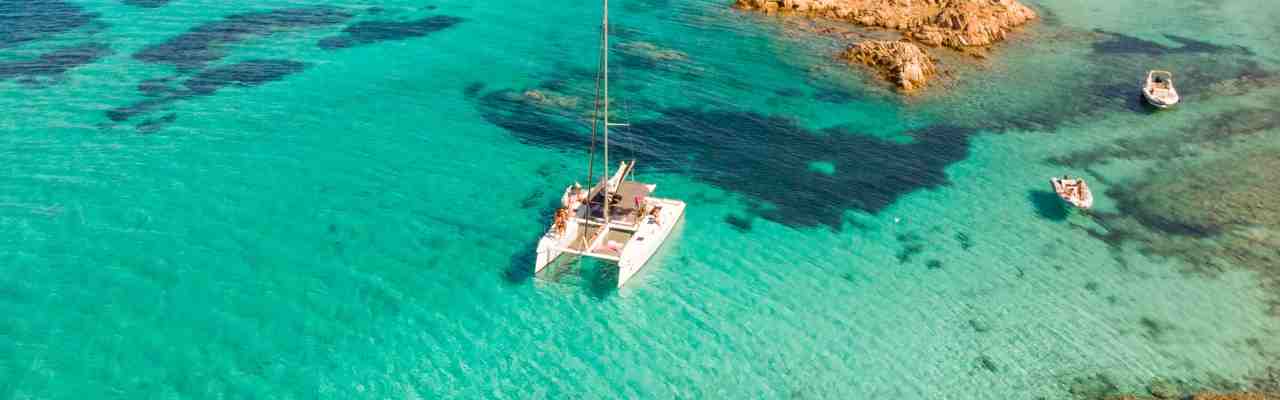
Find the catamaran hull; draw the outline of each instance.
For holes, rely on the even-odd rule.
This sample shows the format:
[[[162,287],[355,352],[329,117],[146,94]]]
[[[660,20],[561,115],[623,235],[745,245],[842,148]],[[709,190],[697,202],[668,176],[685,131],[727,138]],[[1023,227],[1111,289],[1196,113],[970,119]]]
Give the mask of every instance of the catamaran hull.
[[[554,245],[555,241],[545,237],[539,241],[534,268],[535,273],[539,272],[558,258],[562,253],[562,251],[558,250],[559,246]]]
[[[558,258],[563,253],[562,249],[567,247],[571,244],[572,238],[576,237],[579,228],[578,224],[570,223],[566,225],[564,232],[558,234],[550,233],[546,234],[539,240],[536,252],[536,256],[534,270],[535,273],[539,272]]]
[[[660,224],[650,223],[646,218],[641,227],[623,252],[618,262],[619,272],[617,286],[620,288],[647,263],[666,241],[674,228],[682,219],[686,206],[684,202],[676,200],[650,198],[651,202],[662,207],[659,217]]]

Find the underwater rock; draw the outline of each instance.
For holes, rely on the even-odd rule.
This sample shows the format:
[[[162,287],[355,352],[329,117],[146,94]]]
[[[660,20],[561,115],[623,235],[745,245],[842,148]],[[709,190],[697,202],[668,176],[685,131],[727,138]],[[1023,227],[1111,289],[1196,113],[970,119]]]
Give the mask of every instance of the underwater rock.
[[[829,226],[838,230],[848,226],[847,210],[879,213],[903,195],[919,190],[950,185],[945,168],[967,156],[969,139],[977,131],[953,125],[929,125],[901,133],[910,141],[891,140],[837,126],[816,130],[804,126],[793,118],[732,109],[679,107],[669,108],[654,105],[655,113],[631,119],[630,126],[611,139],[611,147],[630,154],[647,154],[645,166],[658,171],[676,171],[715,186],[743,194],[751,199],[753,215],[791,226]],[[589,141],[590,129],[581,112],[590,105],[580,103],[578,111],[539,106],[523,94],[527,88],[483,91],[473,98],[483,119],[510,132],[523,143],[557,149],[580,149]],[[831,163],[834,174],[814,173],[809,166],[814,159]],[[583,93],[566,87],[566,93]],[[550,90],[545,83],[535,89]],[[858,191],[844,190],[856,186]]]
[[[925,87],[929,79],[936,74],[937,70],[933,59],[917,46],[909,42],[872,40],[858,43],[848,46],[839,57],[851,63],[859,63],[873,68],[903,91],[913,91]]]
[[[1148,391],[1157,398],[1162,399],[1175,399],[1181,397],[1181,390],[1174,384],[1162,379],[1157,379],[1152,381],[1148,387]]]
[[[579,98],[575,96],[570,96],[544,89],[529,89],[522,93],[525,100],[537,105],[569,109],[577,108]]]
[[[255,59],[207,69],[183,82],[182,88],[173,90],[161,97],[151,97],[126,106],[117,107],[105,112],[112,121],[121,122],[188,98],[211,95],[228,86],[253,87],[280,80],[287,76],[301,71],[307,67],[306,63],[291,60],[271,59]],[[162,123],[173,122],[160,119]]]
[[[450,16],[432,16],[412,21],[366,21],[353,24],[343,30],[343,35],[326,38],[319,41],[318,46],[326,50],[332,50],[359,46],[387,41],[401,40],[425,36],[451,27],[464,21],[462,18]]]
[[[995,373],[999,373],[999,367],[991,357],[986,355],[981,355],[983,356],[978,357],[977,362],[981,368],[990,372]]]
[[[1261,392],[1249,392],[1231,392],[1227,393],[1205,392],[1201,392],[1188,397],[1183,397],[1179,394],[1174,395],[1174,397],[1162,397],[1158,396],[1154,397],[1139,396],[1130,394],[1116,395],[1110,395],[1102,397],[1080,397],[1087,399],[1124,400],[1157,400],[1176,399],[1199,400],[1274,400],[1276,397],[1270,397],[1266,394]]]
[[[1098,373],[1090,376],[1084,376],[1073,378],[1068,384],[1068,391],[1077,398],[1086,399],[1101,399],[1116,395],[1120,390],[1118,384],[1109,376],[1103,373]]]
[[[1170,46],[1120,33],[1097,29],[1093,32],[1106,36],[1106,39],[1096,42],[1092,46],[1094,52],[1102,54],[1118,54],[1131,55],[1136,54],[1154,56],[1165,56],[1173,54],[1226,54],[1255,55],[1252,51],[1245,47],[1236,45],[1220,45],[1175,35],[1168,34],[1162,35],[1171,41],[1178,43],[1180,46]]]
[[[1161,341],[1166,337],[1168,333],[1176,329],[1176,328],[1173,324],[1148,317],[1142,317],[1139,321],[1140,326],[1143,328],[1143,336],[1150,340],[1157,341]]]
[[[142,134],[148,134],[157,132],[166,126],[176,121],[177,117],[175,113],[170,113],[161,117],[144,121],[135,127],[138,132]]]
[[[648,42],[640,41],[632,41],[630,42],[624,42],[618,45],[618,49],[623,52],[638,56],[654,61],[660,61],[664,62],[673,61],[686,61],[689,56],[685,53],[677,50],[662,48]]]
[[[1257,391],[1268,393],[1280,398],[1280,365],[1271,367],[1268,367],[1266,372],[1250,379],[1252,388]]]
[[[60,75],[70,70],[96,61],[113,53],[107,45],[99,43],[85,43],[51,51],[40,55],[36,59],[25,61],[0,62],[0,82],[12,78],[26,78],[47,77]]]
[[[220,20],[201,25],[159,44],[150,45],[133,55],[134,59],[148,63],[174,65],[184,72],[201,68],[210,62],[221,59],[226,56],[229,45],[289,30],[338,24],[350,18],[354,15],[336,7],[315,6],[231,15]]]
[[[218,90],[228,86],[252,87],[279,80],[288,75],[296,73],[306,68],[307,64],[297,61],[268,59],[248,60],[233,64],[208,69],[187,80],[183,84],[192,95],[202,96],[212,94]]]
[[[1266,394],[1258,392],[1233,392],[1227,393],[1205,392],[1201,392],[1185,398],[1191,400],[1273,400],[1275,397],[1268,397]],[[1108,397],[1109,400],[1152,400],[1152,398],[1129,395],[1116,396]],[[1157,396],[1153,399],[1176,399],[1182,397],[1163,397]]]
[[[1238,156],[1207,161],[1179,168],[1172,168],[1126,190],[1120,191],[1121,209],[1133,215],[1146,226],[1165,233],[1195,236],[1211,236],[1226,231],[1229,226],[1255,226],[1280,227],[1280,204],[1273,200],[1280,197],[1280,185],[1275,185],[1272,174],[1280,169],[1280,150],[1264,150]]]
[[[98,17],[97,13],[85,12],[81,6],[58,0],[33,0],[31,1],[0,1],[0,49],[6,48],[30,42],[38,42],[75,29],[88,24]]]
[[[124,0],[123,2],[128,5],[145,8],[156,8],[161,7],[169,3],[171,0]]]
[[[160,97],[174,93],[174,89],[172,86],[173,80],[172,76],[163,78],[148,79],[141,82],[136,87],[138,92],[148,97]]]

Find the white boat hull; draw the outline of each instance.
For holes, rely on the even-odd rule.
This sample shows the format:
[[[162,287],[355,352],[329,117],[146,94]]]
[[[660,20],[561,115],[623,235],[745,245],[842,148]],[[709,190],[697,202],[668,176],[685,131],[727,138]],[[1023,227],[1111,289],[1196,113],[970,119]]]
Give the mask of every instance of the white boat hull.
[[[1151,105],[1161,109],[1165,109],[1174,106],[1180,101],[1180,97],[1173,85],[1172,74],[1166,71],[1153,70],[1149,72],[1142,89],[1143,98]]]
[[[571,245],[572,239],[577,236],[577,232],[580,227],[576,224],[571,223],[566,225],[564,232],[559,234],[547,233],[539,240],[536,252],[535,269],[535,273],[539,272],[562,255],[563,251],[561,249],[566,248]]]
[[[1147,103],[1157,108],[1164,109],[1174,106],[1179,102],[1179,98],[1176,95],[1172,96],[1158,96],[1148,91],[1144,91],[1143,96]]]
[[[561,199],[562,205],[570,210],[570,215],[575,218],[570,218],[564,222],[563,232],[557,232],[554,225],[548,228],[548,230],[540,239],[537,246],[534,273],[539,272],[554,261],[563,253],[562,249],[567,248],[573,239],[578,236],[579,224],[573,221],[576,217],[581,217],[583,212],[582,207],[582,199],[574,195],[577,191],[576,185],[570,185],[565,189]]]
[[[674,228],[682,218],[686,207],[684,202],[676,200],[651,198],[649,203],[662,207],[658,219],[659,223],[654,223],[651,217],[647,217],[641,222],[640,227],[624,249],[618,262],[619,272],[617,285],[620,288],[646,264],[665,242]]]

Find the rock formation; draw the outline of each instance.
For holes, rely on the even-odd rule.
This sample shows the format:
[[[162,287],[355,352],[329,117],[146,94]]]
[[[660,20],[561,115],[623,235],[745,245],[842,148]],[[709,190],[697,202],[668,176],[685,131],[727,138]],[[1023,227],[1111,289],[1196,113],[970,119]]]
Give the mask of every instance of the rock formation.
[[[677,50],[661,48],[649,42],[637,41],[625,42],[618,45],[618,48],[625,53],[635,55],[649,60],[658,62],[675,61],[687,61],[689,56],[685,53]]]
[[[568,109],[578,108],[579,98],[544,89],[530,89],[523,92],[523,100],[530,102],[530,103],[545,107],[552,107]]]
[[[916,45],[906,41],[892,41],[870,40],[850,45],[841,53],[840,57],[851,63],[855,62],[875,68],[883,74],[900,88],[906,91],[911,91],[922,88],[927,84],[928,79],[936,73],[936,68],[933,59]]]
[[[770,14],[776,13],[793,14],[844,21],[864,26],[885,28],[900,32],[904,38],[929,46],[942,46],[978,56],[984,54],[985,48],[1004,39],[1011,30],[1037,18],[1036,12],[1015,0],[735,0],[735,7],[747,10],[760,10]],[[911,52],[898,57],[904,61],[912,59],[919,50],[918,46],[873,44],[866,48],[851,49],[859,53],[889,51]],[[908,81],[912,88],[902,85],[904,80],[896,80],[904,91],[922,86],[922,82]],[[897,77],[892,71],[886,70],[886,76]],[[932,74],[924,73],[924,80]],[[877,62],[881,69],[886,64]]]

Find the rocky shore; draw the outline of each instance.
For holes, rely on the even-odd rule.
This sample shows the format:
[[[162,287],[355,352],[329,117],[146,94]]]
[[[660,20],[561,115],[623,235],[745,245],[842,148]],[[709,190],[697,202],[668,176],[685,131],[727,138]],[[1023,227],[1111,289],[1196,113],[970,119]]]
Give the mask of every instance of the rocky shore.
[[[858,63],[872,67],[881,72],[885,78],[892,82],[904,91],[912,91],[926,86],[929,79],[936,74],[936,68],[934,60],[930,57],[917,45],[903,41],[891,41],[869,40],[850,45],[841,53],[840,58],[852,63]]]
[[[1005,39],[1013,29],[1038,18],[1035,11],[1015,0],[736,0],[735,7],[746,10],[756,10],[771,14],[789,14],[843,21],[863,26],[890,29],[901,34],[901,41],[870,41],[852,44],[842,55],[843,59],[877,69],[905,92],[923,88],[927,83],[935,60],[916,44],[935,47],[944,47],[977,56],[985,56],[988,47]],[[906,72],[910,79],[902,79]],[[915,74],[917,66],[921,74]]]

